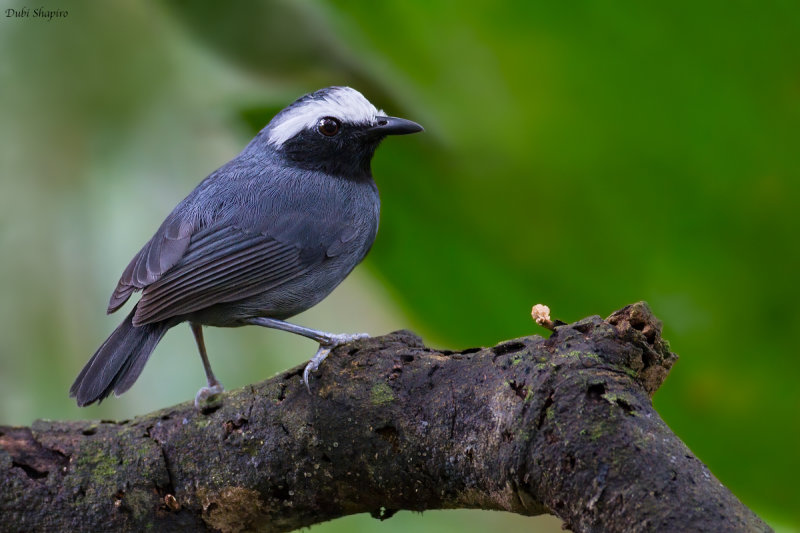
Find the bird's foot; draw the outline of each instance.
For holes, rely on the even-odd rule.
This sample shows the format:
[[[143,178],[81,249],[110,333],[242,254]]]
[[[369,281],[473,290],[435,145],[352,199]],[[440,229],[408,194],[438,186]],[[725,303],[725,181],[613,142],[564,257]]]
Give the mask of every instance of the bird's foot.
[[[333,349],[341,345],[346,344],[361,339],[368,338],[370,334],[362,333],[355,334],[334,334],[329,336],[326,342],[321,343],[315,355],[306,366],[303,373],[303,380],[310,394],[310,389],[309,380],[310,374],[318,369],[323,360],[328,356]]]
[[[306,366],[303,373],[303,380],[310,395],[310,390],[309,379],[310,373],[316,371],[321,363],[330,353],[331,349],[326,346],[321,345],[315,355]]]
[[[221,394],[224,390],[223,386],[220,382],[216,381],[202,388],[197,392],[194,403],[197,409],[202,409],[206,407],[209,400],[215,396]]]

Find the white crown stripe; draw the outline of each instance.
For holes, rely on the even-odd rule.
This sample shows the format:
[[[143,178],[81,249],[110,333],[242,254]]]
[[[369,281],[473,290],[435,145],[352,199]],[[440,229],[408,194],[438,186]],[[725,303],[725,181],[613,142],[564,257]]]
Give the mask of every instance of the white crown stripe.
[[[359,92],[349,87],[334,87],[324,97],[317,99],[310,99],[300,103],[274,118],[269,129],[269,143],[279,147],[284,143],[305,129],[314,128],[320,119],[328,116],[336,118],[344,123],[359,124],[374,124],[377,116],[383,114]]]

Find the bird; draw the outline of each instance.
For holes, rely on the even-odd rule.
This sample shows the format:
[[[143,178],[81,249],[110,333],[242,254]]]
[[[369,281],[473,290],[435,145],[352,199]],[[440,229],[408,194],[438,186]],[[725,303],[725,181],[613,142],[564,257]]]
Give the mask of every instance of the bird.
[[[86,363],[69,390],[79,407],[102,401],[112,393],[120,396],[134,384],[157,344],[169,329],[187,321],[194,336],[208,382],[194,397],[197,406],[225,390],[211,369],[203,337],[203,326],[228,327],[255,325],[297,334],[319,342],[319,349],[306,366],[302,378],[309,388],[309,376],[335,347],[369,335],[363,334],[334,334],[285,322],[320,302],[364,259],[375,239],[379,227],[380,196],[371,171],[371,159],[384,137],[424,131],[416,122],[384,114],[355,89],[335,85],[302,96],[275,115],[238,155],[205,178],[169,215],[124,270],[110,298],[107,313],[118,311],[136,291],[142,295],[127,316]]]

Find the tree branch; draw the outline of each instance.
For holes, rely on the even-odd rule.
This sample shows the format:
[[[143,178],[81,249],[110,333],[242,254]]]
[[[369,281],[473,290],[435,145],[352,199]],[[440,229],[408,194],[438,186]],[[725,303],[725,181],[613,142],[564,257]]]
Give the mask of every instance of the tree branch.
[[[606,320],[594,316],[556,329],[549,339],[533,336],[508,341],[491,348],[452,352],[429,349],[409,331],[363,340],[335,350],[317,373],[310,396],[301,382],[301,366],[266,381],[224,394],[218,404],[200,413],[188,402],[126,422],[36,422],[29,428],[0,427],[0,512],[4,524],[23,530],[158,530],[285,531],[364,511],[384,519],[398,510],[461,508],[501,509],[525,515],[556,513],[573,531],[769,531],[769,527],[725,488],[660,419],[649,401],[677,358],[661,338],[661,325],[641,302],[618,311]]]

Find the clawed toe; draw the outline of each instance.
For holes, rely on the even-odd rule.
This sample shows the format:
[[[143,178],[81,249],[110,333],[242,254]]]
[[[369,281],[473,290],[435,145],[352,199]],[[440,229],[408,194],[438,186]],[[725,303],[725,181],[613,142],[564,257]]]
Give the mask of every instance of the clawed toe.
[[[315,355],[306,366],[303,373],[303,380],[309,393],[311,393],[310,389],[309,378],[311,373],[316,371],[323,360],[329,355],[331,348],[321,345]]]
[[[315,355],[306,366],[303,373],[303,381],[311,394],[309,380],[311,373],[316,371],[321,363],[330,353],[334,349],[339,346],[361,339],[367,338],[371,335],[364,333],[359,333],[355,334],[341,334],[329,336],[327,342],[320,343],[319,349]]]

